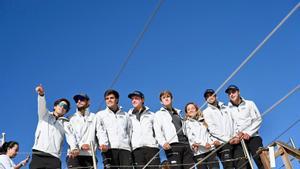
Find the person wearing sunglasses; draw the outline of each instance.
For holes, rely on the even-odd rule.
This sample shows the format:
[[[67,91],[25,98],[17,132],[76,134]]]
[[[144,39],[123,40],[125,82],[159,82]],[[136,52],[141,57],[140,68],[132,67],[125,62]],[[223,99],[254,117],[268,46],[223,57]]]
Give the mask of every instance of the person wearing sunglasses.
[[[223,144],[225,144],[217,151],[217,155],[220,160],[222,163],[224,169],[233,169],[234,165],[232,161],[230,161],[233,157],[233,146],[227,142],[233,137],[234,133],[234,129],[231,115],[228,109],[227,105],[217,99],[217,95],[213,89],[206,89],[203,95],[205,100],[207,103],[207,107],[204,109],[203,114],[205,120],[208,126],[208,129],[212,137],[216,139],[214,142],[215,147],[217,147]]]
[[[79,149],[78,151],[76,139],[72,131],[73,130],[70,124],[68,119],[63,116],[69,111],[70,107],[70,103],[67,99],[63,98],[57,99],[54,103],[53,112],[51,112],[47,109],[44,88],[40,85],[36,87],[36,91],[38,94],[38,123],[35,134],[35,139],[34,144],[32,150],[32,160],[29,166],[30,169],[46,168],[61,169],[61,162],[60,157],[64,139],[64,136],[66,136],[67,143],[69,144],[71,150],[69,156],[73,158],[79,154]]]
[[[95,125],[95,114],[91,112],[90,112],[89,108],[90,104],[90,99],[88,95],[83,93],[82,93],[75,95],[73,98],[76,104],[77,108],[75,113],[69,118],[70,120],[71,125],[74,130],[75,135],[80,149],[80,153],[77,157],[73,158],[67,157],[67,162],[68,168],[80,168],[82,169],[87,168],[91,168],[93,165],[93,154],[92,149],[90,146],[91,141],[94,145],[94,151],[97,148],[95,130],[96,130]],[[67,151],[70,152],[70,149]]]
[[[239,141],[244,140],[249,152],[253,157],[256,164],[259,169],[263,169],[264,168],[259,155],[255,154],[259,148],[259,147],[263,147],[262,140],[258,133],[260,127],[262,122],[262,119],[259,111],[256,105],[253,101],[245,99],[241,97],[239,88],[235,85],[230,85],[224,92],[228,94],[229,100],[228,107],[233,119],[235,136],[233,140],[232,138],[229,143],[234,144],[234,158],[238,158],[245,157],[242,146]],[[247,164],[247,159],[243,158],[236,161],[234,166],[237,168],[246,169],[250,168],[249,162]]]

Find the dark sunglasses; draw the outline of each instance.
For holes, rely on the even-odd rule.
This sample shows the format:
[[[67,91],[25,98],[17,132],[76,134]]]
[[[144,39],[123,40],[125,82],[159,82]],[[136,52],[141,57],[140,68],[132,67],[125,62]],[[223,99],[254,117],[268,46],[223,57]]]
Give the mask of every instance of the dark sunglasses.
[[[233,94],[237,92],[237,90],[233,89],[232,89],[228,91],[228,95]]]
[[[65,109],[66,110],[70,109],[68,108],[70,107],[66,104],[67,103],[61,102],[57,105]]]

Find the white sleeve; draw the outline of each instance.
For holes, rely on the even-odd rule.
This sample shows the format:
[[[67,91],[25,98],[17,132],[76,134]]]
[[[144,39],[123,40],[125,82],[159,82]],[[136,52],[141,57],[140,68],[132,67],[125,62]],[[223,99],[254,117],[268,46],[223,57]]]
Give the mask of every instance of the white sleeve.
[[[63,122],[65,132],[66,140],[69,145],[71,150],[78,149],[78,143],[74,134],[74,132],[72,127],[70,123],[65,121],[66,122]]]
[[[155,135],[156,139],[161,146],[162,146],[167,142],[164,136],[164,131],[163,131],[161,119],[159,118],[162,118],[157,116],[160,116],[156,113],[155,112],[154,121],[154,127]]]
[[[15,165],[11,160],[12,159],[8,159],[10,158],[8,157],[1,156],[0,161],[0,169],[14,169]]]
[[[253,136],[253,134],[257,133],[261,125],[262,121],[262,119],[259,111],[257,107],[254,102],[251,101],[249,106],[250,108],[251,124],[251,125],[246,128],[245,131],[245,132],[251,136]]]
[[[38,95],[38,114],[39,120],[41,120],[47,116],[48,114],[49,116],[49,112],[46,106],[46,102],[45,95],[43,96]]]
[[[204,113],[203,114],[204,118],[206,123],[207,123],[209,131],[213,137],[214,137],[221,140],[222,141],[226,142],[230,140],[230,138],[223,133],[218,129],[217,123],[220,123],[216,121],[215,121],[212,114],[208,112]]]
[[[97,135],[99,145],[107,145],[108,147],[109,143],[106,129],[105,128],[103,120],[100,116],[100,115],[97,114],[96,117],[97,122],[95,123],[97,124],[96,127],[96,137]],[[101,113],[100,111],[99,113]]]

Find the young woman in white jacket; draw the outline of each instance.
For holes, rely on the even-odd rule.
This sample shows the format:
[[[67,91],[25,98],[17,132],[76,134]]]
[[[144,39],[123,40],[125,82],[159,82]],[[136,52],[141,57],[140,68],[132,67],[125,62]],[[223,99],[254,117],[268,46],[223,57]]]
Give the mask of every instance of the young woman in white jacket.
[[[209,154],[211,153],[211,152],[214,148],[214,141],[210,136],[210,134],[207,129],[207,125],[204,120],[201,111],[195,103],[189,102],[191,103],[187,103],[185,107],[185,111],[186,115],[184,128],[189,141],[190,146],[194,154],[194,159],[195,163],[199,162],[200,161]],[[219,168],[218,159],[217,161],[216,154],[214,154],[207,159],[205,160],[201,163],[197,165],[197,169],[215,169]]]

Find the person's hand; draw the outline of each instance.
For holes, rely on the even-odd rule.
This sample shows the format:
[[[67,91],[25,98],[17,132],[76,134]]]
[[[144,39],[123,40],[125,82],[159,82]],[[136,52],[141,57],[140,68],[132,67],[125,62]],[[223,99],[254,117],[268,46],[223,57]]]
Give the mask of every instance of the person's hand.
[[[244,133],[242,132],[238,132],[236,136],[237,138],[241,140],[243,137]]]
[[[195,143],[193,145],[192,143],[192,148],[195,152],[196,151],[199,149],[200,144]]]
[[[220,146],[222,144],[217,140],[213,142],[213,145],[216,147]]]
[[[28,154],[27,156],[24,160],[20,162],[21,166],[25,166],[29,161],[30,157]]]
[[[163,146],[164,151],[165,150],[167,150],[171,149],[171,147],[169,143],[165,143]]]
[[[206,149],[210,149],[211,147],[212,146],[208,143],[206,143],[205,147]]]
[[[41,96],[44,96],[44,90],[41,84],[39,84],[35,89],[37,93]]]
[[[233,145],[234,144],[239,144],[240,143],[240,139],[237,137],[232,138],[229,142],[229,143]]]
[[[88,144],[83,144],[81,147],[82,150],[86,151],[90,150],[90,145]]]
[[[69,152],[69,156],[70,158],[74,158],[79,155],[80,152],[79,149],[74,149]]]
[[[242,137],[242,139],[247,140],[249,140],[251,136],[249,134],[245,133],[244,133]]]
[[[107,152],[108,150],[108,146],[103,144],[99,146],[99,150],[102,152]]]

